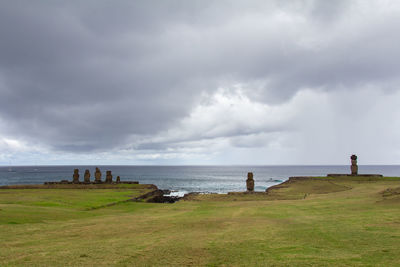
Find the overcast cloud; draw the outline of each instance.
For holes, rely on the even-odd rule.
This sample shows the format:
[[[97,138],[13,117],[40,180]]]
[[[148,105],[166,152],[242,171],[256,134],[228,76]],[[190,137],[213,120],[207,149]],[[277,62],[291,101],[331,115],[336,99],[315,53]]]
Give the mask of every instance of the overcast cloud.
[[[349,155],[355,153],[359,155],[361,164],[400,164],[400,44],[400,3],[394,0],[352,1],[299,0],[295,1],[82,1],[27,1],[11,0],[0,2],[0,164],[293,164],[347,164]]]

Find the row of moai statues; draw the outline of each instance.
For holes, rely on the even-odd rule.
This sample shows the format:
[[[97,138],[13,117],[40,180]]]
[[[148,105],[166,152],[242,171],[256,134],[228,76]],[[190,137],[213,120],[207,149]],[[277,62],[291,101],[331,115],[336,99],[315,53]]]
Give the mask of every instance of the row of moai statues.
[[[102,175],[101,171],[96,167],[95,175],[95,179],[94,182],[97,183],[101,183],[102,181],[101,179]],[[73,183],[79,183],[79,169],[74,169],[73,179]],[[106,171],[106,176],[105,183],[111,183],[113,182],[112,179],[113,178],[112,173],[111,171]],[[84,175],[84,183],[90,183],[90,176],[91,178],[90,171],[87,169],[86,169]],[[120,183],[120,176],[117,176],[116,179],[116,183]]]

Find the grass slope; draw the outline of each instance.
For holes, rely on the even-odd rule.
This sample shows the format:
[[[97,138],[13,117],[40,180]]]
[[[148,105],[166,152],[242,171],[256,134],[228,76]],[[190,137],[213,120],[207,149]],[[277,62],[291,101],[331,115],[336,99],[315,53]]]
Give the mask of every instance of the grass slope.
[[[106,190],[32,190],[0,190],[0,266],[29,265],[44,265],[51,266],[68,265],[165,266],[354,266],[400,266],[400,184],[398,178],[371,180],[327,179],[322,178],[287,183],[273,189],[268,194],[196,195],[189,201],[181,201],[174,204],[160,204],[125,202],[106,208],[107,203],[131,197],[135,190],[110,189]],[[87,208],[99,206],[104,207],[92,210]]]

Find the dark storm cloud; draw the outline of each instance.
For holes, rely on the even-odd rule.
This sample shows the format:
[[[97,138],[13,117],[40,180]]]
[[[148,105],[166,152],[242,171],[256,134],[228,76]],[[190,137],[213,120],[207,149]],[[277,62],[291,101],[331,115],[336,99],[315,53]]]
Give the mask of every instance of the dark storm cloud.
[[[158,131],[186,112],[190,106],[196,87],[181,89],[185,85],[180,76],[185,75],[184,71],[170,72],[174,58],[164,63],[162,58],[168,51],[163,51],[158,36],[162,22],[155,20],[155,25],[139,19],[152,11],[147,3],[143,8],[127,4],[128,7],[112,5],[108,2],[89,2],[72,7],[59,3],[36,3],[15,1],[2,5],[0,17],[0,28],[2,39],[0,43],[0,69],[2,80],[0,107],[2,116],[7,122],[7,129],[15,135],[22,135],[34,139],[39,139],[59,149],[86,150],[92,148],[113,146],[124,141],[125,137],[131,134],[152,133]]]
[[[373,83],[390,87],[400,66],[398,45],[400,38],[395,32],[400,18],[394,11],[378,16],[373,9],[364,13],[365,7],[343,1],[298,1],[249,1],[105,1],[3,1],[0,5],[0,116],[5,126],[0,131],[4,134],[44,144],[58,150],[81,151],[103,150],[124,145],[135,136],[156,134],[179,122],[198,104],[200,95],[206,91],[212,94],[218,87],[241,83],[254,100],[268,102],[285,101],[302,88],[320,88],[331,90]]]

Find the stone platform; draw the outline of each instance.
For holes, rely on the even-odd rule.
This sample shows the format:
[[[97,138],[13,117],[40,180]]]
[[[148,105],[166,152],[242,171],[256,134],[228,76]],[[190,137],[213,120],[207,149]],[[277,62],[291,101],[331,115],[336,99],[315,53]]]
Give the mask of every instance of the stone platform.
[[[348,178],[355,177],[383,177],[383,175],[379,174],[327,174],[327,177],[350,177]]]
[[[97,184],[95,185],[102,184],[139,184],[139,182],[137,181],[129,181],[111,182],[104,182],[100,181],[88,182],[74,182],[66,180],[63,180],[59,182],[45,182],[44,185],[49,185],[66,184],[75,184],[84,185]]]

